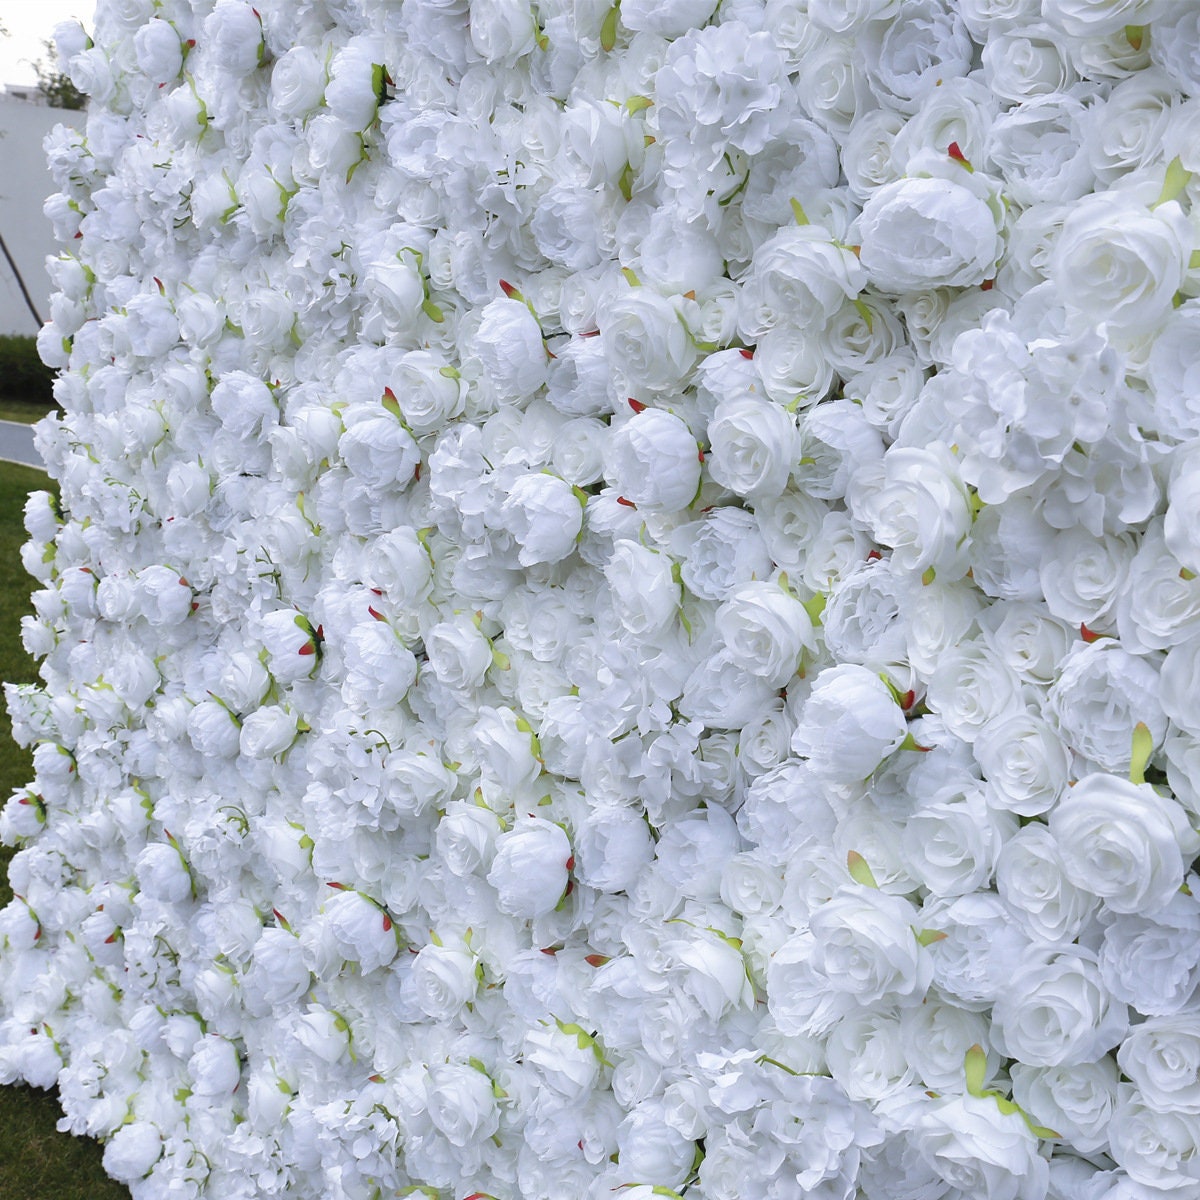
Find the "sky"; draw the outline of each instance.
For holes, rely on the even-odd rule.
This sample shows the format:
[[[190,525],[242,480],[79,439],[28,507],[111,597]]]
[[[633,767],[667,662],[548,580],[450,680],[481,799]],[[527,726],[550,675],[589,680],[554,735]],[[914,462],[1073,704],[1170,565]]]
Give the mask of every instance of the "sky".
[[[55,24],[73,17],[79,18],[90,31],[96,0],[0,0],[0,23],[11,36],[0,38],[0,84],[35,84],[38,78],[31,65],[34,60],[45,57],[43,42],[52,35]]]

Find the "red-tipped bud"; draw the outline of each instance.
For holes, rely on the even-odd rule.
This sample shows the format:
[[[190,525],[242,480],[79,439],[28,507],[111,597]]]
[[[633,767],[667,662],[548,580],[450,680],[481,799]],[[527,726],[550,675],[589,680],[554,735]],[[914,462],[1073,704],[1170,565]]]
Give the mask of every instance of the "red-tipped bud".
[[[1087,627],[1085,623],[1081,623],[1080,628],[1080,633],[1083,640],[1088,643],[1095,642],[1104,635],[1094,632]]]
[[[740,351],[741,356],[746,359],[749,360],[753,359],[754,355],[754,351],[751,349],[742,348]]]
[[[368,606],[368,612],[376,621],[384,621],[386,618],[379,612],[371,606]]]
[[[911,708],[915,701],[915,691],[910,689],[900,698],[900,705],[902,709],[906,711]]]
[[[514,298],[518,293],[518,289],[504,279],[500,279],[499,285],[507,298]]]
[[[390,932],[393,927],[393,923],[389,915],[385,913],[383,916],[383,930],[386,932]]]
[[[548,956],[553,957],[557,955],[559,948],[557,947],[546,947],[544,948],[540,948],[540,952]]]
[[[950,157],[956,161],[965,163],[967,160],[957,142],[951,142],[947,148],[947,152]]]
[[[311,656],[315,654],[316,650],[315,645],[311,640],[299,649],[298,654],[302,656]]]
[[[873,549],[866,555],[866,561],[879,561],[882,557],[880,551]]]
[[[989,291],[994,287],[995,281],[994,279],[990,279],[983,281],[980,285],[980,291]]]
[[[636,504],[632,501],[622,496],[617,496],[617,503],[624,506],[632,508],[636,508]]]
[[[566,862],[565,866],[568,871],[574,870],[575,866],[575,859],[573,855],[571,855]]]
[[[347,890],[345,885],[339,882],[331,881],[327,882],[327,886],[336,890]]]
[[[585,961],[593,967],[598,968],[610,961],[610,956],[597,953],[593,953],[585,956]]]
[[[643,403],[632,397],[630,397],[626,400],[630,407],[635,413],[639,413],[645,410],[647,406]]]

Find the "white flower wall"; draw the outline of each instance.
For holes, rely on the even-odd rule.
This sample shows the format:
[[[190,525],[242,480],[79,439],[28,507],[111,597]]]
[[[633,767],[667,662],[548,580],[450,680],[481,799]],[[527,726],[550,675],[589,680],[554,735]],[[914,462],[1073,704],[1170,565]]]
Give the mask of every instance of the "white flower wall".
[[[105,1166],[142,1198],[212,1197],[792,1200],[1086,1200],[1200,1197],[1200,900],[1189,885],[1200,834],[1200,4],[1177,0],[258,0],[100,0],[94,39],[60,27],[62,57],[92,100],[86,129],[51,138],[59,292],[41,342],[65,409],[37,432],[62,498],[31,497],[25,563],[40,583],[24,634],[45,686],[8,689],[20,738],[35,743],[36,781],[3,808],[15,899],[0,915],[0,1079],[59,1086],[68,1129],[106,1141]]]

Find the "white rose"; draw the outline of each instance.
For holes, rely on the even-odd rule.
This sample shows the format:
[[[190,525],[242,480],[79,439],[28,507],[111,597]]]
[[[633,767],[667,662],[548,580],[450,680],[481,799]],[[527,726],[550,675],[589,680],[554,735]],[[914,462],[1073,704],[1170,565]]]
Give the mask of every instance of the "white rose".
[[[1047,1162],[1038,1154],[1039,1144],[1019,1113],[1001,1114],[992,1098],[958,1095],[939,1098],[921,1112],[911,1136],[923,1158],[954,1192],[978,1200],[1022,1200],[1046,1194],[1049,1174]]]
[[[388,412],[362,416],[351,424],[339,439],[338,451],[350,472],[365,485],[375,491],[404,487],[409,483],[421,461],[420,452],[412,435]]]
[[[386,965],[393,960],[399,948],[399,933],[388,913],[375,902],[355,889],[337,890],[323,907],[329,930],[345,958],[358,964],[364,974]]]
[[[970,893],[988,885],[1001,845],[1016,831],[1016,821],[1006,814],[998,814],[989,809],[980,790],[969,788],[944,800],[924,803],[910,816],[904,827],[901,842],[908,871],[935,895],[946,896]]]
[[[866,668],[851,663],[822,670],[804,706],[792,740],[793,750],[808,759],[811,768],[819,778],[839,783],[857,783],[868,777],[884,759],[897,750],[909,735],[906,717],[882,680]]]
[[[187,1064],[187,1069],[192,1081],[192,1090],[202,1097],[211,1100],[232,1095],[241,1082],[241,1067],[236,1046],[226,1038],[211,1034],[200,1039]]]
[[[156,842],[144,847],[137,857],[134,867],[140,889],[149,898],[167,903],[180,903],[192,897],[195,891],[191,871],[180,849],[174,843]]]
[[[699,353],[675,303],[647,287],[637,287],[622,293],[606,307],[601,317],[600,340],[611,369],[626,390],[637,398],[638,393],[670,391],[680,386],[696,363]]]
[[[1185,1012],[1176,1015],[1153,1017],[1134,1027],[1117,1051],[1117,1062],[1125,1076],[1138,1088],[1146,1106],[1163,1113],[1200,1114],[1200,1015]]]
[[[396,365],[397,400],[405,421],[416,436],[438,431],[463,411],[467,385],[441,357],[426,350],[414,350],[405,354]]]
[[[699,28],[707,22],[717,6],[717,0],[624,0],[620,14],[620,23],[629,30],[642,31],[673,39],[681,36],[693,28]]]
[[[1052,249],[1048,272],[1067,311],[1091,322],[1105,324],[1111,332],[1132,338],[1154,331],[1172,311],[1172,300],[1181,287],[1195,240],[1195,231],[1174,200],[1150,209],[1143,194],[1109,190],[1087,196],[1073,204]]]
[[[1161,1112],[1149,1106],[1136,1087],[1122,1083],[1118,1088],[1118,1101],[1109,1129],[1109,1154],[1134,1182],[1155,1194],[1184,1196],[1195,1189],[1188,1184],[1197,1176],[1197,1164],[1200,1159],[1200,1115],[1180,1112]]]
[[[469,35],[472,47],[487,62],[510,66],[534,48],[538,27],[528,4],[523,0],[473,0],[470,9]]]
[[[302,119],[321,104],[327,76],[325,65],[310,46],[297,45],[291,48],[277,60],[272,69],[269,104],[272,110],[285,118]]]
[[[913,1085],[917,1076],[908,1060],[900,1034],[900,1021],[895,1015],[867,1010],[847,1016],[834,1028],[824,1048],[830,1074],[852,1100],[873,1103],[899,1093]]]
[[[627,539],[614,542],[612,552],[604,566],[604,574],[610,588],[614,613],[624,629],[636,637],[650,637],[664,629],[675,620],[681,604],[681,587],[674,574],[675,564],[669,556]]]
[[[548,820],[529,818],[519,820],[515,827],[497,837],[495,857],[486,879],[498,893],[498,905],[502,912],[529,919],[543,915],[553,910],[565,893],[569,880],[569,871],[574,864],[570,841],[561,827]]]
[[[382,708],[401,703],[416,680],[418,665],[415,657],[392,627],[384,621],[369,620],[354,624],[342,644],[344,674],[341,692],[344,700],[358,712],[368,708]]]
[[[183,61],[183,48],[178,34],[169,21],[154,19],[141,27],[134,36],[134,49],[139,69],[150,81],[160,85],[177,79],[182,69]]]
[[[817,403],[827,396],[833,381],[833,366],[830,360],[828,340],[810,328],[799,327],[787,320],[757,336],[754,365],[761,379],[764,392],[774,403],[787,409],[806,408]]]
[[[527,567],[540,563],[556,563],[568,557],[574,550],[583,525],[583,506],[571,485],[559,477],[544,473],[532,472],[520,476],[513,482],[501,507],[500,517],[520,548],[518,556],[521,565]]]
[[[801,656],[806,650],[813,651],[816,645],[812,622],[804,606],[778,584],[763,581],[742,584],[731,592],[716,613],[716,629],[731,659],[748,672],[763,679],[773,687],[783,687],[797,671]]]
[[[250,713],[243,719],[239,735],[239,750],[249,759],[272,759],[283,753],[295,742],[298,732],[298,722],[296,714],[288,708],[277,705],[267,705]]]
[[[264,928],[254,948],[250,970],[247,972],[244,989],[248,1009],[257,1017],[296,1003],[311,985],[311,974],[304,961],[302,946],[297,936],[279,927],[269,926]]]
[[[493,661],[492,645],[474,622],[464,615],[458,615],[434,626],[424,637],[424,645],[430,667],[441,682],[455,689],[476,689],[482,684]]]
[[[648,408],[626,421],[613,431],[606,456],[606,474],[624,498],[635,504],[670,511],[685,509],[690,505],[700,486],[701,474],[700,450],[694,436],[681,419],[663,410]]]
[[[161,1132],[153,1123],[142,1120],[136,1120],[117,1129],[105,1145],[103,1153],[103,1167],[113,1179],[130,1184],[143,1180],[162,1156],[164,1144]]]
[[[239,752],[240,721],[228,708],[214,700],[206,700],[195,705],[187,717],[188,736],[194,748],[202,754],[216,758],[231,758]]]
[[[992,1042],[1001,1053],[1034,1066],[1073,1065],[1093,1061],[1118,1043],[1128,1028],[1128,1010],[1109,995],[1101,980],[1094,954],[1073,945],[1027,958],[1008,981],[993,1005]]]
[[[861,251],[860,260],[872,283],[885,292],[902,293],[940,286],[963,287],[978,284],[991,277],[1004,247],[994,214],[987,202],[968,188],[945,178],[905,178],[878,188],[865,203],[860,225]]]
[[[1168,506],[1163,523],[1163,536],[1166,548],[1180,564],[1194,573],[1200,573],[1200,535],[1190,514],[1195,512],[1200,498],[1200,451],[1192,444],[1172,455],[1171,474],[1167,492]]]
[[[568,1103],[577,1103],[591,1096],[599,1080],[602,1054],[597,1043],[584,1033],[576,1033],[569,1024],[565,1027],[547,1025],[526,1033],[524,1040],[524,1060],[538,1071],[547,1088]]]
[[[1107,632],[1111,625],[1110,613],[1117,598],[1126,585],[1136,547],[1132,536],[1126,533],[1092,535],[1080,525],[1055,534],[1047,545],[1040,565],[1039,578],[1048,609],[1053,615],[1074,626],[1087,625],[1091,632]]]
[[[780,406],[747,394],[720,401],[708,425],[709,452],[707,461],[712,478],[738,495],[756,500],[777,495],[786,487],[793,467],[800,455],[800,438],[793,416]]]
[[[1181,891],[1151,917],[1124,913],[1108,919],[1099,955],[1101,977],[1112,994],[1144,1015],[1157,1016],[1176,1014],[1189,1004],[1200,981],[1200,900]]]
[[[1052,834],[1044,825],[1034,822],[1021,828],[1004,843],[996,862],[996,889],[1031,935],[1038,940],[1052,944],[1064,944],[1074,940],[1098,908],[1095,898],[1088,892],[1076,886],[1066,876],[1058,846]]]
[[[252,73],[264,60],[266,53],[261,18],[251,5],[240,0],[219,0],[204,24],[204,32],[207,46],[215,62],[219,63],[222,70],[235,77],[243,77]]]
[[[623,1178],[634,1180],[654,1180],[661,1186],[670,1188],[680,1186],[687,1177],[696,1155],[695,1141],[680,1134],[666,1121],[664,1101],[660,1098],[651,1098],[641,1102],[623,1121],[616,1132],[620,1169]],[[701,0],[709,9],[713,6],[711,0]],[[629,1189],[630,1200],[637,1189]],[[622,8],[622,20],[626,16]]]
[[[450,872],[459,877],[470,874],[482,866],[490,866],[496,838],[500,831],[500,820],[487,808],[454,800],[448,804],[444,815],[439,821],[435,837],[438,854]]]
[[[892,560],[898,568],[918,575],[932,568],[939,576],[956,577],[966,568],[966,544],[972,521],[971,497],[961,477],[958,464],[946,446],[938,441],[925,448],[894,446],[883,456],[880,470],[859,472],[854,478],[848,497],[852,512],[867,525],[878,544],[893,547]]]
[[[1010,1067],[1014,1098],[1036,1123],[1053,1129],[1083,1154],[1105,1150],[1117,1097],[1118,1071],[1111,1057],[1105,1056],[1095,1061],[1066,1066],[1036,1067],[1014,1062]]]
[[[808,924],[814,941],[812,962],[826,976],[828,989],[852,996],[859,1006],[877,1006],[884,1003],[905,1006],[921,1003],[933,977],[933,962],[916,937],[920,915],[907,899],[870,888],[842,889],[813,913]]]
[[[431,943],[423,947],[412,961],[412,972],[418,1007],[433,1021],[448,1021],[458,1014],[464,1005],[473,1000],[478,986],[477,959],[465,944],[439,945]]]
[[[963,1086],[965,1054],[975,1045],[988,1046],[989,1021],[984,1014],[968,1010],[938,997],[936,991],[932,991],[921,1005],[903,1009],[900,1014],[899,1043],[918,1078],[929,1089],[952,1092]],[[994,1064],[989,1061],[989,1075]]]
[[[481,364],[487,385],[503,403],[518,403],[528,400],[546,382],[548,362],[541,328],[525,302],[510,298],[496,298],[483,308],[481,320],[470,342],[471,351]]]
[[[1166,905],[1184,881],[1187,868],[1200,849],[1200,836],[1193,830],[1187,813],[1175,799],[1161,795],[1150,785],[1137,785],[1114,775],[1091,774],[1069,789],[1049,817],[1049,828],[1059,848],[1067,877],[1078,887],[1100,897],[1116,913],[1152,912]]]
[[[1019,679],[989,646],[975,640],[966,642],[945,655],[929,680],[926,703],[942,720],[949,731],[972,744],[989,721],[1021,712],[1024,706]]]
[[[592,806],[577,830],[575,840],[579,877],[582,882],[603,892],[613,893],[632,890],[654,857],[654,845],[647,823],[635,809],[622,804],[600,803]]]
[[[858,258],[849,248],[833,240],[829,232],[819,225],[785,226],[760,245],[755,252],[750,279],[742,296],[742,304],[755,306],[760,310],[759,331],[763,332],[782,318],[798,326],[823,326],[849,299],[853,300],[866,285],[867,275]]]
[[[1052,807],[1067,784],[1071,763],[1069,750],[1046,722],[1026,710],[1019,710],[987,722],[980,727],[973,746],[974,756],[984,776],[996,789],[998,803],[1008,811],[1027,817],[1044,813]]]
[[[331,111],[352,130],[364,130],[374,121],[378,111],[380,97],[377,83],[381,83],[382,67],[375,64],[382,57],[383,49],[355,39],[335,54],[330,65],[330,78],[324,94],[325,102]]]

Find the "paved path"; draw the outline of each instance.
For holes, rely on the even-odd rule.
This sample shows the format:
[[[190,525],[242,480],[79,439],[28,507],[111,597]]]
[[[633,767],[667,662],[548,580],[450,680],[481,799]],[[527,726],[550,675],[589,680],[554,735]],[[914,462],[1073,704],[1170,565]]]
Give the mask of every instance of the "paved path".
[[[34,447],[32,427],[23,423],[0,420],[0,460],[35,467],[44,471],[45,464]]]

